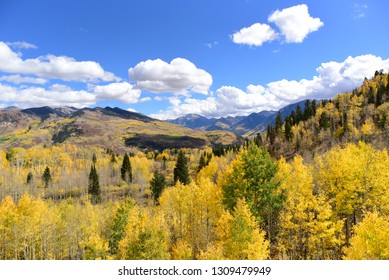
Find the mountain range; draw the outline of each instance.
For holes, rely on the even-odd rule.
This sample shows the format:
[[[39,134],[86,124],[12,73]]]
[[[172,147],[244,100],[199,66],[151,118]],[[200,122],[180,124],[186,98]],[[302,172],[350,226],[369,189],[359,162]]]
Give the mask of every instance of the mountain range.
[[[211,131],[215,130],[230,131],[242,136],[249,137],[255,135],[259,132],[265,131],[268,125],[274,125],[278,112],[281,114],[282,119],[283,119],[299,106],[303,111],[306,100],[304,100],[297,103],[291,104],[284,107],[278,111],[263,111],[257,113],[253,113],[247,116],[243,116],[216,118],[207,118],[203,116],[195,114],[189,114],[172,120],[168,120],[168,122],[184,126],[189,128],[202,130],[205,131]]]
[[[89,145],[110,149],[118,153],[123,152],[134,146],[144,149],[161,150],[168,148],[179,148],[183,147],[198,148],[218,144],[237,144],[242,142],[242,138],[232,132],[224,131],[201,131],[154,119],[139,113],[129,111],[118,108],[105,107],[87,108],[79,109],[71,107],[63,107],[57,108],[45,107],[22,109],[15,107],[0,109],[0,149],[8,149],[18,147],[27,148],[38,145],[47,146],[64,143],[68,143],[82,146]]]
[[[46,106],[44,107],[21,109],[16,107],[11,107],[0,109],[0,149],[7,149],[17,147],[27,148],[37,145],[53,145],[63,143],[70,143],[78,145],[94,145],[122,152],[133,146],[143,149],[155,149],[162,150],[168,148],[178,148],[185,147],[192,148],[203,147],[215,144],[221,144],[225,145],[242,143],[244,137],[249,137],[265,130],[267,126],[274,123],[278,112],[284,117],[288,115],[300,105],[303,110],[305,101],[285,106],[279,111],[264,111],[246,116],[215,118],[208,118],[198,115],[192,114],[169,121],[161,121],[136,112],[131,112],[117,107],[113,108],[109,107],[84,108],[80,109],[68,106],[56,108]]]

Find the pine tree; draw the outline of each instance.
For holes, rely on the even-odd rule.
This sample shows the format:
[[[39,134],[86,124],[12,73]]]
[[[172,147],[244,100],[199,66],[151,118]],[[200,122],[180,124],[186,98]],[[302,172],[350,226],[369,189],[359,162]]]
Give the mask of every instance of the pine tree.
[[[45,188],[48,188],[52,180],[52,179],[49,167],[46,167],[42,176],[42,180]]]
[[[112,163],[116,163],[117,162],[115,153],[112,153],[111,156],[110,162]]]
[[[275,130],[275,134],[278,135],[281,130],[283,124],[281,114],[279,111],[276,117],[276,120],[274,128]]]
[[[178,155],[176,164],[174,170],[174,181],[176,184],[178,180],[179,181],[185,185],[189,184],[191,180],[190,179],[189,172],[187,164],[188,159],[186,157],[183,151],[181,149]]]
[[[32,172],[29,172],[27,176],[26,183],[32,185],[33,183],[33,176]]]
[[[326,112],[322,112],[321,116],[320,114],[319,123],[319,127],[325,130],[329,128],[330,126],[330,121],[328,116]]]
[[[298,124],[301,120],[302,122],[303,117],[303,113],[300,105],[298,105],[296,109],[296,115],[295,124]]]
[[[254,143],[259,147],[263,146],[263,142],[261,134],[258,132],[256,136],[255,138],[254,136]]]
[[[92,159],[92,163],[95,165],[97,162],[97,158],[95,154],[93,154]]]
[[[205,158],[203,155],[201,155],[199,161],[199,165],[197,169],[197,173],[200,172],[201,169],[207,165]]]
[[[157,171],[154,174],[154,176],[150,182],[150,186],[153,198],[156,204],[158,201],[158,199],[162,193],[162,192],[166,186],[166,181],[165,176]]]
[[[89,176],[88,193],[91,197],[90,196],[91,202],[92,204],[96,204],[101,203],[101,191],[99,181],[99,177],[94,164],[93,166],[92,164]]]
[[[132,182],[132,169],[129,157],[127,153],[124,156],[121,168],[121,179],[126,182],[128,183]]]
[[[291,123],[290,118],[286,118],[285,123],[285,139],[290,142],[293,137],[293,135],[291,127]]]

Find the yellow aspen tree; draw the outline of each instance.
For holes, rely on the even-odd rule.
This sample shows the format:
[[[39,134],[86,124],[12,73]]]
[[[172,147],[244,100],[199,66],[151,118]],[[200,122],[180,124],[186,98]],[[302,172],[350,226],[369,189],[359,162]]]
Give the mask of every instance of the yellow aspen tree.
[[[245,199],[238,199],[232,215],[229,212],[225,212],[221,217],[218,223],[218,232],[220,241],[223,247],[224,255],[226,259],[235,260],[252,260],[267,259],[269,256],[269,241],[265,239],[265,232],[260,229],[255,219],[252,215],[249,208],[244,200]]]
[[[163,222],[159,220],[159,217],[153,216],[145,209],[145,210],[138,207],[133,207],[130,211],[126,228],[126,235],[119,243],[119,255],[120,259],[135,260],[160,260],[169,259],[170,257],[168,250],[168,235]]]
[[[345,254],[344,259],[351,260],[389,260],[389,221],[388,216],[381,216],[376,212],[371,212],[366,214],[362,222],[359,223],[355,228],[355,232],[350,242],[350,247],[344,249]]]
[[[174,260],[191,260],[192,258],[192,248],[183,240],[179,240],[173,245],[171,254],[171,258]]]
[[[97,233],[93,233],[89,238],[85,245],[85,259],[88,260],[100,260],[107,259],[109,250],[108,241],[107,241]]]
[[[224,255],[224,250],[221,242],[214,242],[209,245],[205,251],[201,251],[198,257],[199,260],[224,260],[226,259]]]
[[[322,156],[317,159],[316,181],[318,186],[324,193],[331,206],[338,218],[344,220],[345,244],[347,245],[351,237],[352,227],[358,223],[362,216],[364,210],[369,211],[376,210],[385,215],[388,213],[389,175],[389,170],[387,167],[389,163],[388,156],[386,150],[380,151],[376,151],[369,145],[361,142],[357,145],[353,144],[349,144],[344,148],[334,148]]]
[[[301,156],[296,156],[291,164],[286,163],[285,159],[281,158],[279,162],[279,170],[276,177],[282,178],[281,188],[285,190],[286,196],[286,200],[280,215],[279,250],[282,259],[320,259],[331,258],[334,254],[333,250],[337,248],[341,229],[339,224],[334,223],[332,220],[333,214],[329,205],[321,194],[313,194],[314,188],[313,177],[309,168],[303,164],[303,160]]]
[[[202,179],[197,183],[191,182],[188,186],[178,182],[176,186],[165,190],[159,200],[161,211],[165,214],[165,219],[169,225],[171,238],[173,246],[180,241],[190,246],[192,253],[190,258],[195,259],[200,252],[205,250],[210,243],[215,240],[216,236],[215,231],[216,223],[222,212],[221,190],[218,186],[207,179]]]
[[[15,238],[15,232],[17,224],[17,219],[16,206],[14,202],[10,196],[6,196],[4,200],[0,203],[0,249],[1,247],[0,254],[0,259],[4,260],[11,259],[16,259],[17,255],[15,254],[14,245],[16,241]]]

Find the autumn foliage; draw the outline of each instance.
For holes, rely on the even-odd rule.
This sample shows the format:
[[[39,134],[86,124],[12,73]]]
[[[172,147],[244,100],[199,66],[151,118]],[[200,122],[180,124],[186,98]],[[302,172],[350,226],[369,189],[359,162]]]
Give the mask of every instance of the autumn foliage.
[[[309,103],[310,112],[301,110],[284,121],[278,116],[275,127],[245,143],[243,147],[219,148],[214,154],[211,149],[167,149],[162,152],[132,148],[125,154],[117,154],[113,151],[89,146],[82,147],[66,144],[48,147],[38,146],[27,149],[18,147],[0,152],[0,259],[189,259],[210,260],[221,259],[389,259],[389,158],[387,150],[388,106],[387,100],[388,75],[378,72],[372,80],[366,80],[362,87],[350,93],[340,95],[330,102]]]

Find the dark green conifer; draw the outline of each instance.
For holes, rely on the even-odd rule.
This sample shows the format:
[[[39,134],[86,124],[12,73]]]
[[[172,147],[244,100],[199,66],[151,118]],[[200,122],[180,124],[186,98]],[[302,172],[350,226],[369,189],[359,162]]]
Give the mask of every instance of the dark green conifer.
[[[132,182],[132,169],[129,157],[127,153],[124,156],[121,168],[121,179],[126,182],[128,183]]]
[[[157,171],[156,171],[151,181],[150,182],[150,186],[153,198],[155,203],[158,203],[158,199],[166,186],[166,181],[165,176]]]
[[[42,180],[45,188],[48,188],[52,180],[52,179],[49,167],[46,167],[42,176]]]
[[[177,161],[174,170],[174,181],[176,184],[178,180],[179,181],[185,185],[189,184],[190,182],[190,178],[189,174],[188,165],[187,164],[188,160],[182,150],[180,150],[178,154]]]
[[[88,193],[90,195],[90,199],[92,204],[96,204],[101,203],[101,191],[99,181],[99,177],[94,164],[93,166],[92,164],[89,176]]]
[[[32,172],[29,172],[27,176],[26,183],[32,185],[33,183],[33,176]]]
[[[282,119],[281,113],[279,112],[278,111],[276,118],[275,126],[274,127],[276,136],[277,135],[277,133],[278,135],[281,130],[283,124]]]
[[[290,142],[293,136],[292,130],[291,127],[292,129],[290,118],[286,118],[285,123],[285,132],[284,130],[285,135],[285,139]]]

